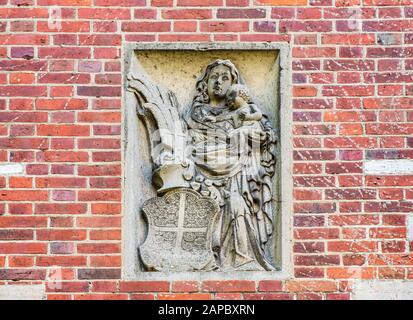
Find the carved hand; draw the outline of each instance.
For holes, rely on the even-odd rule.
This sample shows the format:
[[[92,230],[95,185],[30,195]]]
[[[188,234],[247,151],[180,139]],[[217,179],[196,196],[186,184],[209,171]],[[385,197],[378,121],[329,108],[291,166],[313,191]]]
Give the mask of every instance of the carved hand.
[[[204,121],[206,121],[214,123],[216,122],[216,117],[212,116],[206,116],[204,119]]]

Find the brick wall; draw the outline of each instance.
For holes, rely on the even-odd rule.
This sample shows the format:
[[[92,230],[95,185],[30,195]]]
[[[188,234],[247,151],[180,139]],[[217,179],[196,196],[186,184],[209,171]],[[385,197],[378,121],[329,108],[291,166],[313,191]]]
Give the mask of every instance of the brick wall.
[[[413,279],[413,243],[407,240],[407,215],[413,211],[413,175],[365,175],[364,170],[365,161],[380,159],[413,159],[413,19],[413,1],[407,0],[0,0],[0,162],[18,164],[23,173],[0,175],[0,284],[40,283],[45,285],[48,299],[104,298],[109,299],[219,298],[254,299],[349,299],[354,279]],[[224,41],[257,42],[290,42],[292,49],[293,116],[294,240],[293,247],[294,279],[243,281],[168,282],[164,281],[131,282],[121,280],[121,171],[121,147],[122,43],[139,41],[186,42]]]

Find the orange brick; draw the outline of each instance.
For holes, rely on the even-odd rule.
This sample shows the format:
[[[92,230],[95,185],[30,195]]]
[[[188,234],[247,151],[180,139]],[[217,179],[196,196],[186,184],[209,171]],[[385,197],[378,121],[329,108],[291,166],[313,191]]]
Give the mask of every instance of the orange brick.
[[[14,73],[10,74],[10,84],[30,84],[34,83],[35,79],[35,77],[33,73]]]
[[[327,275],[329,278],[336,279],[373,279],[375,276],[375,268],[363,267],[345,267],[341,268],[337,267],[332,267],[334,268],[327,268]]]
[[[12,188],[32,188],[32,178],[24,177],[10,177],[9,182],[9,186]]]
[[[286,282],[286,290],[290,292],[333,292],[338,290],[338,287],[336,282],[332,281],[320,280],[322,281],[302,280],[290,280]]]
[[[255,4],[260,5],[283,6],[306,6],[307,4],[307,0],[255,0]]]

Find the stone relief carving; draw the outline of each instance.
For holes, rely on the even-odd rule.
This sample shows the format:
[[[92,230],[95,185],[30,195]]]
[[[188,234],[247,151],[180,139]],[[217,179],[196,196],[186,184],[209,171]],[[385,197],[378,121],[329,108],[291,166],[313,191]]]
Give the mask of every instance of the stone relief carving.
[[[277,134],[266,116],[254,102],[251,94],[234,64],[228,60],[216,60],[208,65],[196,83],[196,93],[191,106],[182,112],[174,93],[157,85],[145,74],[128,73],[128,90],[133,91],[137,98],[137,113],[144,121],[151,138],[153,169],[153,181],[159,195],[164,197],[150,199],[144,204],[143,211],[147,217],[149,230],[147,239],[139,249],[141,258],[148,271],[231,271],[276,270],[273,264],[271,240],[273,233],[273,179],[275,174]]]
[[[169,192],[161,198],[153,198],[148,200],[143,206],[143,210],[147,217],[150,226],[147,238],[145,242],[140,248],[140,254],[143,262],[147,270],[166,271],[181,271],[212,270],[217,269],[217,267],[213,253],[211,249],[211,228],[214,220],[219,210],[219,208],[215,201],[207,197],[202,197],[197,193],[190,189],[177,189]]]

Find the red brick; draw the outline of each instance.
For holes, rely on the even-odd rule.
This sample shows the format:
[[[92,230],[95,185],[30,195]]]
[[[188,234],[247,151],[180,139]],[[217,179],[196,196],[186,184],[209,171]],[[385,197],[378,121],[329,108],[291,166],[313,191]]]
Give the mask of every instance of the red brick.
[[[22,280],[44,280],[46,275],[46,270],[24,269],[10,269],[0,270],[0,280],[11,280],[15,281]]]
[[[119,256],[110,255],[106,256],[91,256],[90,259],[90,266],[93,267],[121,267],[121,257]]]
[[[74,173],[74,165],[60,164],[53,164],[51,168],[51,173],[54,174],[69,174],[69,175]]]
[[[91,228],[106,228],[111,227],[113,228],[120,227],[120,218],[118,217],[105,216],[101,217],[87,217],[77,218],[76,226],[78,227]]]
[[[321,173],[321,164],[317,163],[295,163],[293,167],[293,173],[296,174],[316,174]]]
[[[120,204],[102,203],[93,203],[91,209],[93,214],[120,214],[121,210],[121,206]]]
[[[359,266],[364,265],[366,261],[366,257],[364,255],[358,254],[345,254],[347,255],[343,255],[343,264],[346,266]]]
[[[96,6],[103,6],[108,7],[115,6],[130,7],[141,6],[145,6],[145,0],[96,0],[95,3]]]
[[[266,14],[266,10],[264,9],[218,9],[217,12],[217,18],[220,19],[254,19],[265,18]]]
[[[177,6],[219,6],[223,5],[223,0],[178,0],[177,2]]]
[[[338,239],[339,237],[339,229],[335,228],[315,228],[313,229],[297,229],[294,231],[294,235],[296,239]]]
[[[370,231],[370,237],[373,238],[379,238],[383,239],[390,238],[405,238],[406,236],[406,228],[394,227],[395,228],[389,227],[384,227],[380,228],[379,227],[375,228],[371,228]]]
[[[42,191],[22,190],[2,190],[4,191],[0,191],[0,200],[3,201],[47,201],[48,199],[48,195],[47,191]]]
[[[43,243],[27,242],[9,242],[5,243],[0,243],[0,254],[43,254],[47,253],[47,244]]]
[[[32,178],[24,177],[10,177],[9,180],[9,187],[12,188],[32,188]]]
[[[405,252],[406,248],[406,243],[403,241],[383,241],[381,244],[381,248],[383,253],[390,253]]]
[[[387,268],[378,268],[378,278],[381,279],[405,279],[406,269],[404,268],[396,268],[388,267],[390,268],[385,267]]]
[[[336,279],[349,279],[353,278],[362,279],[373,279],[375,275],[375,268],[370,268],[366,267],[362,268],[358,267],[337,267],[333,268],[328,268],[327,271],[327,275],[329,278]]]
[[[98,281],[92,283],[92,292],[110,292],[114,293],[117,290],[115,282],[107,281]]]
[[[297,278],[323,278],[325,275],[324,268],[307,267],[303,268],[302,267],[298,268],[295,268],[294,271],[294,276]]]
[[[201,286],[201,291],[216,292],[255,292],[255,282],[246,280],[227,280],[223,281],[204,281]]]
[[[342,215],[330,215],[329,218],[329,223],[332,225],[342,226],[355,225],[378,225],[380,220],[378,215],[374,215],[368,214],[364,215],[354,214],[350,215],[346,215],[340,214]]]
[[[350,300],[350,296],[351,297],[349,293],[328,293],[326,296],[326,300]]]
[[[71,217],[50,217],[50,221],[51,227],[73,227],[73,218]]]
[[[43,228],[47,226],[47,219],[46,217],[24,216],[0,216],[0,228],[39,228],[43,227]]]
[[[72,203],[39,203],[41,204],[36,204],[35,209],[35,213],[38,214],[82,214],[86,212],[86,205],[84,204]]]
[[[331,252],[353,252],[357,253],[368,252],[373,252],[377,251],[377,242],[373,241],[330,241],[327,245],[327,250]]]
[[[316,35],[311,35],[304,34],[300,35],[295,35],[294,38],[294,44],[303,45],[314,45],[318,42],[317,41]]]
[[[141,293],[143,294],[130,294],[130,299],[133,300],[155,300],[155,295],[153,294],[147,294]],[[165,1],[165,0],[152,0],[157,2],[161,1]],[[167,0],[166,1],[170,1],[171,0]]]
[[[78,170],[78,174],[81,176],[119,176],[121,173],[121,169],[120,165],[97,165],[89,166],[83,165],[85,166],[79,166]]]
[[[120,253],[120,244],[104,243],[100,242],[102,243],[89,243],[79,244],[77,245],[77,249],[78,253],[91,253],[95,254],[110,253]]]
[[[100,122],[119,123],[121,120],[121,114],[118,112],[80,112],[78,115],[78,121],[83,122]]]
[[[121,281],[119,285],[119,291],[122,292],[162,292],[169,291],[170,287],[170,283],[167,281]]]
[[[121,30],[124,32],[166,32],[170,31],[171,27],[171,23],[169,22],[123,22],[121,26]]]
[[[176,293],[170,294],[160,293],[156,296],[158,296],[158,300],[211,300],[212,296],[211,294],[205,293]]]
[[[302,266],[322,266],[335,265],[339,265],[340,263],[340,256],[336,255],[296,255],[294,259],[295,265]]]
[[[60,178],[54,177],[52,178],[36,178],[36,187],[41,188],[79,188],[86,187],[86,179],[84,178]]]
[[[116,230],[109,229],[111,230],[91,230],[90,233],[90,239],[93,240],[121,240],[121,230],[119,229],[114,229]]]
[[[319,177],[306,176],[302,177],[295,177],[294,180],[294,186],[299,187],[334,187],[335,183],[335,181],[334,177]]]
[[[54,242],[50,243],[50,250],[51,254],[73,254],[74,252],[74,244],[69,242]]]
[[[203,32],[244,32],[249,30],[249,26],[248,22],[240,21],[232,21],[228,22],[224,21],[222,22],[200,22],[200,31]]]
[[[174,292],[198,292],[199,290],[199,283],[195,281],[176,281],[171,283],[171,291]]]
[[[124,9],[102,8],[79,8],[78,11],[78,15],[79,19],[83,19],[104,20],[129,20],[130,18],[130,10],[128,9]]]
[[[81,149],[120,149],[120,139],[98,138],[95,138],[91,139],[79,139],[78,142],[78,148]]]
[[[242,300],[243,296],[241,293],[217,293],[214,295],[215,299],[216,300]]]
[[[203,9],[179,9],[171,10],[167,9],[169,10],[163,10],[162,13],[162,17],[165,19],[190,19],[194,20],[207,19],[211,19],[212,17],[212,12],[211,10]]]
[[[41,136],[86,136],[90,134],[90,127],[86,125],[85,126],[64,124],[65,125],[38,125],[37,128],[37,134]]]
[[[325,248],[325,246],[323,242],[295,242],[293,247],[293,251],[296,253],[315,253],[324,252]]]
[[[329,44],[350,45],[370,45],[375,44],[375,34],[323,34],[321,40],[322,44]],[[342,60],[343,65],[341,70],[345,70],[345,66],[349,63],[349,65],[352,65],[351,61],[346,61]],[[365,62],[371,65],[371,61],[367,61]],[[363,64],[362,60],[360,63]],[[374,66],[373,69],[368,70],[374,70]]]
[[[10,210],[8,210],[10,214],[32,214],[32,204],[30,203],[27,204],[23,203],[9,203],[8,208]]]
[[[322,203],[319,202],[315,203],[307,203],[295,204],[294,207],[294,212],[297,213],[330,213],[335,212],[336,208],[335,204],[333,203]]]
[[[282,291],[282,283],[281,281],[271,280],[262,280],[261,282],[260,280],[258,287],[258,291],[275,292]]]
[[[87,152],[73,151],[44,151],[46,152],[38,153],[37,156],[38,161],[55,162],[87,162],[89,158],[88,154]]]
[[[5,240],[33,240],[33,231],[31,230],[27,230],[9,229],[0,229],[0,240],[4,241]]]
[[[394,189],[390,189],[390,188],[388,189],[380,189],[379,191],[379,195],[380,199],[398,200],[402,200],[403,198],[403,190]]]
[[[79,280],[92,279],[119,279],[121,275],[121,270],[119,269],[78,269],[78,278]]]
[[[120,188],[121,186],[121,179],[119,178],[90,178],[90,187],[93,188]]]
[[[286,290],[290,292],[332,292],[337,291],[337,283],[333,281],[325,281],[327,280],[322,281],[298,280],[290,280],[286,281]]]
[[[54,138],[52,139],[51,140],[51,149],[74,149],[75,147],[75,140],[72,138]],[[41,155],[44,156],[44,155],[45,154]],[[87,158],[89,157],[84,157]]]
[[[370,265],[387,266],[396,265],[394,266],[403,265],[413,265],[413,255],[409,254],[396,254],[390,253],[392,254],[370,254],[368,257],[368,262]]]
[[[39,54],[39,58],[47,58],[70,59],[86,59],[90,58],[91,54],[90,48],[74,47],[67,47],[63,48],[57,47],[41,47],[40,46],[38,56]]]
[[[121,195],[119,190],[92,190],[88,191],[79,191],[78,197],[79,201],[120,201],[121,199]]]
[[[320,216],[295,216],[294,219],[294,226],[299,227],[313,227],[324,226],[325,222],[325,221],[324,217]]]
[[[293,300],[293,296],[292,294],[284,293],[245,293],[247,294],[243,294],[245,300]]]
[[[0,112],[0,122],[32,122],[47,122],[48,116],[47,118],[47,113],[43,112],[30,112],[24,111],[26,112]]]
[[[9,263],[9,267],[14,268],[26,268],[33,267],[34,265],[34,259],[33,257],[21,256],[9,256],[9,260],[8,258]]]
[[[37,229],[36,234],[38,240],[55,241],[77,241],[86,240],[86,230],[38,230]]]
[[[89,283],[85,281],[81,282],[48,282],[46,285],[46,292],[87,292],[89,289]]]
[[[296,294],[297,300],[323,300],[323,296],[322,294],[312,293],[298,293]]]
[[[15,136],[30,136],[34,135],[35,128],[34,125],[18,124],[14,125],[11,125],[10,128],[10,135]],[[2,126],[0,126],[0,132],[2,132]],[[3,134],[6,135],[6,132]]]
[[[85,266],[86,264],[86,257],[82,256],[71,256],[65,255],[67,256],[49,256],[37,257],[37,258],[36,262],[37,266],[42,266],[44,267],[49,266],[53,266],[72,267]]]

